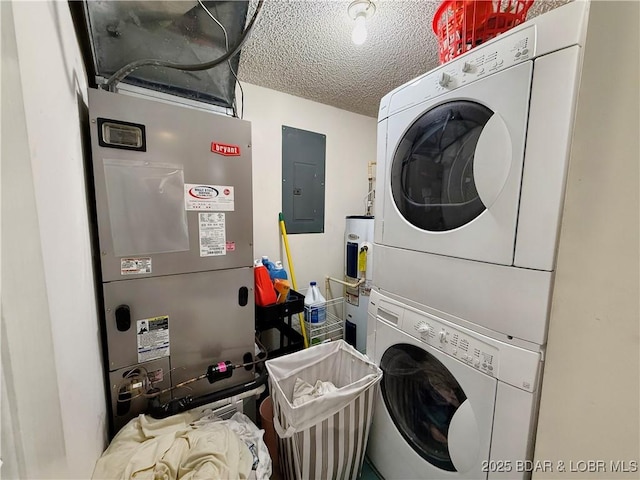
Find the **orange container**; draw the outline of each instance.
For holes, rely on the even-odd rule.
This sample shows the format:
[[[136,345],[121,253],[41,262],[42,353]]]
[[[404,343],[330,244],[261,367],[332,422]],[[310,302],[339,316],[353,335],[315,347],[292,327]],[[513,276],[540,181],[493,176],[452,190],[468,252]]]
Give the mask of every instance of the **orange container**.
[[[434,15],[432,26],[434,32],[438,38],[440,63],[444,63],[491,39],[525,21],[529,9],[533,3],[533,0],[444,0]]]
[[[255,304],[261,307],[271,305],[276,303],[277,299],[273,284],[265,265],[254,265]]]
[[[290,284],[288,280],[280,279],[276,279],[274,282],[274,287],[277,294],[277,303],[279,304],[284,303],[287,299],[289,292],[290,288]]]

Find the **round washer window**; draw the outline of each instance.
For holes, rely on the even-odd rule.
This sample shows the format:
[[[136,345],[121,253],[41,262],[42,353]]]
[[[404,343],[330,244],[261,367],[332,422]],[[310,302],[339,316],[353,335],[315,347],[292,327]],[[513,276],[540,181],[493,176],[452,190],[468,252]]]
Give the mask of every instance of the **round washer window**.
[[[456,471],[451,459],[448,447],[448,433],[450,423],[457,409],[467,398],[461,387],[445,366],[429,353],[422,349],[408,344],[398,344],[387,349],[382,358],[380,367],[383,371],[382,384],[382,397],[392,420],[403,437],[420,456],[436,467],[448,471]]]
[[[473,173],[475,149],[483,128],[494,113],[483,105],[469,101],[453,101],[441,105],[423,114],[407,131],[396,149],[391,168],[391,189],[395,204],[404,218],[418,228],[429,231],[445,231],[457,228],[470,222],[486,209],[477,192]]]

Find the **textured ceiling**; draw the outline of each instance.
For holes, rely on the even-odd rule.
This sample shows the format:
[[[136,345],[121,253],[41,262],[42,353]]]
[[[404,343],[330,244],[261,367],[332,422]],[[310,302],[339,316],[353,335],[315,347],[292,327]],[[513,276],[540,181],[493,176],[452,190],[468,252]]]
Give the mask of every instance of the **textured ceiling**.
[[[376,118],[380,99],[388,92],[438,65],[437,42],[431,26],[434,13],[441,1],[419,0],[375,0],[376,12],[367,22],[368,38],[364,45],[357,46],[350,41],[354,22],[347,15],[348,1],[266,0],[251,36],[242,50],[238,77],[243,81]],[[536,0],[528,15],[528,19],[564,4],[569,0]],[[256,1],[252,0],[249,10],[249,16],[254,11]]]

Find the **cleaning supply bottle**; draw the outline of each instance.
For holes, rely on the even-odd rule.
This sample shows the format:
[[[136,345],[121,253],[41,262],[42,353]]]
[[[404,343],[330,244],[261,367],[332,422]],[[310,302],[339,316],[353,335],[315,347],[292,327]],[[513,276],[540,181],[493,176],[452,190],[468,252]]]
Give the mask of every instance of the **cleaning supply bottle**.
[[[304,303],[305,307],[305,321],[311,324],[311,326],[317,326],[323,324],[326,320],[326,300],[322,295],[315,281],[312,281],[305,297]]]
[[[275,282],[276,279],[288,280],[288,278],[286,270],[285,270],[281,261],[276,261],[275,264],[274,269],[270,273],[272,280]]]
[[[270,261],[268,256],[262,256],[262,263],[270,273],[272,271],[275,269],[275,265],[274,263]]]
[[[277,296],[267,269],[259,259],[254,262],[255,301],[256,305],[262,307],[275,304],[277,300]]]

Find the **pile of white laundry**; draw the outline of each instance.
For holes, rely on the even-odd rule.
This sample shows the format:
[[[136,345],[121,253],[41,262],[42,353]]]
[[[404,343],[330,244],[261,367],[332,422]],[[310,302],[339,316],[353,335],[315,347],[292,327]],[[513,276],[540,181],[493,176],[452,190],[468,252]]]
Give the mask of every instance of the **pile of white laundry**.
[[[317,380],[313,386],[300,378],[296,378],[292,398],[292,402],[294,406],[299,406],[319,397],[338,390],[338,389],[332,382]]]
[[[268,480],[272,472],[271,460],[263,438],[264,431],[257,428],[250,419],[241,413],[236,413],[228,420],[222,420],[208,411],[198,415],[187,412],[159,420],[143,415],[130,421],[116,436],[96,464],[92,479],[153,480],[235,479],[242,480],[253,478]]]

